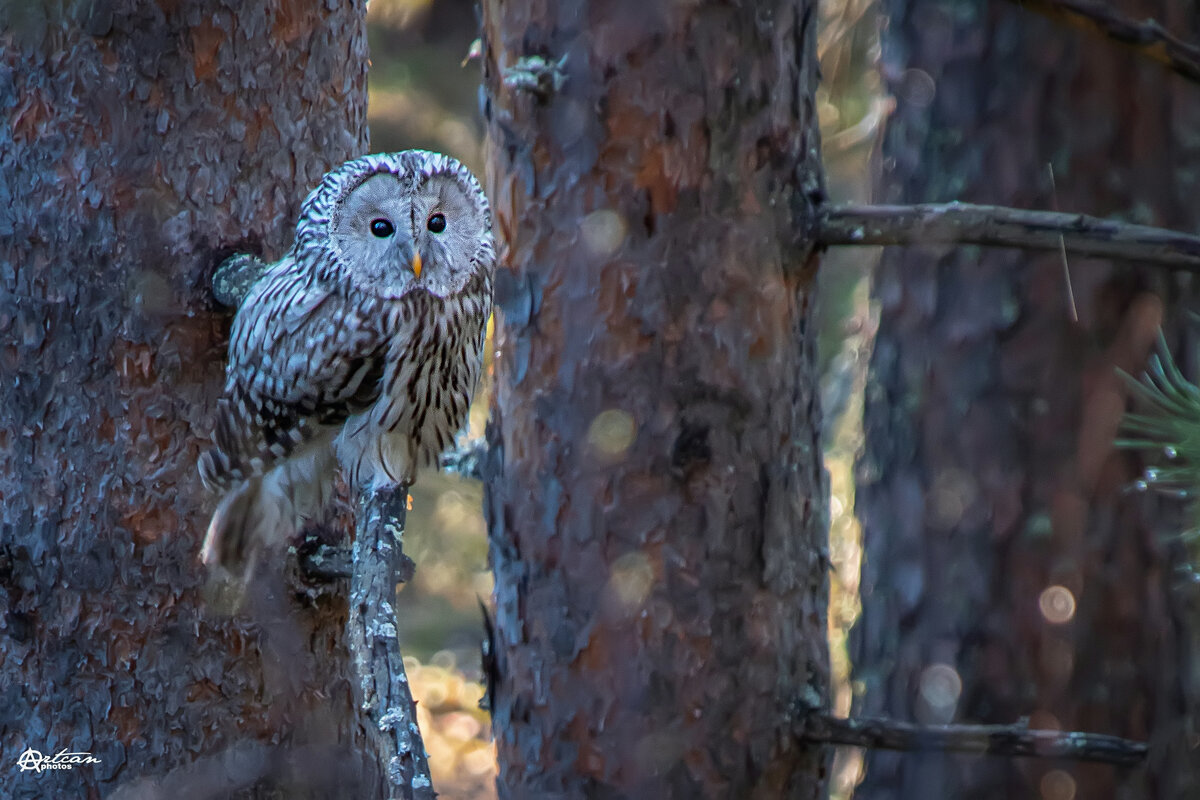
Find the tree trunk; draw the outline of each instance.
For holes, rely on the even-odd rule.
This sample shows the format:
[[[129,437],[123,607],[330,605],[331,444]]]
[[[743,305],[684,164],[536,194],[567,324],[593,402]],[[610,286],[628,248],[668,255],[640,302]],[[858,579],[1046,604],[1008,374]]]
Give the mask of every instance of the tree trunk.
[[[1062,258],[1053,254],[942,246],[886,250],[873,291],[882,308],[868,390],[858,506],[864,525],[863,615],[855,631],[852,660],[864,689],[859,711],[921,721],[1013,722],[1027,716],[1031,726],[1116,734],[1153,743],[1148,769],[1129,771],[1041,762],[871,752],[859,798],[1052,797],[1188,797],[1200,790],[1200,763],[1189,753],[1189,706],[1195,709],[1195,594],[1181,591],[1174,569],[1185,553],[1160,535],[1180,520],[1162,515],[1154,498],[1129,491],[1141,468],[1136,458],[1111,447],[1128,396],[1115,370],[1140,371],[1168,303],[1190,295],[1190,277],[1074,257],[1068,266],[1079,322],[1073,322]],[[1194,201],[1200,156],[1194,135],[1200,112],[1198,88],[1100,38],[1049,23],[1014,3],[888,1],[883,70],[898,103],[883,148],[882,202],[967,201],[1118,216],[1140,222],[1194,231],[1200,218]],[[1177,3],[1124,3],[1124,12],[1189,32]]]
[[[792,738],[788,705],[798,697],[821,703],[826,694],[827,491],[821,463],[811,309],[816,256],[808,232],[823,187],[813,95],[817,85],[814,1],[790,0],[743,6],[655,1],[552,4],[490,0],[484,4],[490,195],[506,257],[496,288],[501,312],[486,510],[496,579],[497,683],[492,700],[502,796],[765,797],[817,798],[824,794],[826,756]],[[562,65],[559,78],[538,71],[530,56]]]
[[[365,150],[366,3],[299,4],[285,0],[144,2],[6,3],[0,17],[0,337],[0,534],[0,740],[11,793],[18,797],[292,797],[372,790],[380,771],[354,749],[360,742],[349,683],[339,672],[345,600],[315,593],[297,595],[276,576],[257,583],[238,617],[212,612],[196,552],[214,500],[204,494],[193,466],[209,432],[222,375],[229,313],[215,308],[208,289],[212,270],[225,254],[246,250],[277,258],[291,241],[300,201],[327,168]],[[100,762],[65,771],[16,772],[16,759],[25,749],[89,752]]]

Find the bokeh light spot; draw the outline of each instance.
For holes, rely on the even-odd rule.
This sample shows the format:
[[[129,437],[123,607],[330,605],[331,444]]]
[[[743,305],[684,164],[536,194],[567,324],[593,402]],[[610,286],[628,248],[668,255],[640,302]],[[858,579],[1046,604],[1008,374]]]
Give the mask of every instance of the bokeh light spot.
[[[952,719],[957,703],[962,691],[961,677],[951,665],[939,663],[928,666],[922,673],[919,682],[920,695],[936,718],[946,721]]]
[[[1028,728],[1055,731],[1062,731],[1062,725],[1058,718],[1048,711],[1039,708],[1029,715]]]
[[[936,81],[929,73],[919,69],[912,68],[904,71],[899,82],[899,91],[908,102],[917,107],[927,107],[932,103],[936,95]]]
[[[623,611],[628,614],[640,609],[648,596],[654,580],[653,568],[645,554],[638,552],[631,552],[623,555],[614,562],[609,582],[613,597],[617,600]]]
[[[587,438],[590,445],[604,455],[615,457],[622,455],[633,443],[636,433],[634,418],[628,413],[618,409],[608,409],[597,415],[593,420],[588,431]]]
[[[1076,783],[1069,773],[1062,770],[1053,770],[1044,774],[1040,782],[1040,790],[1043,800],[1073,800],[1076,792]]]
[[[959,524],[969,508],[977,501],[978,489],[975,479],[969,474],[959,469],[945,469],[938,473],[929,491],[929,503],[930,521],[933,526],[943,530],[952,528]]]
[[[609,209],[602,209],[588,214],[580,224],[580,230],[584,245],[591,254],[601,257],[609,257],[618,250],[626,238],[627,228],[625,221],[617,212]]]
[[[1051,624],[1063,624],[1070,621],[1074,616],[1076,608],[1076,601],[1071,591],[1062,585],[1052,585],[1043,590],[1039,597],[1039,608],[1044,618]]]
[[[1038,660],[1042,673],[1048,678],[1057,682],[1063,682],[1068,681],[1074,669],[1075,657],[1074,648],[1070,642],[1051,636],[1043,644]]]

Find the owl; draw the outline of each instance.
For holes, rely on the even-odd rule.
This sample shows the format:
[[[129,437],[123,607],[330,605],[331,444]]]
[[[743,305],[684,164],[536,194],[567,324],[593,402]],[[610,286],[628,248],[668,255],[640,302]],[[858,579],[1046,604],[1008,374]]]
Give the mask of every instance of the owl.
[[[365,156],[329,172],[303,203],[293,246],[284,258],[267,269],[243,300],[232,325],[224,392],[218,406],[212,448],[201,457],[198,470],[205,485],[222,496],[207,531],[201,557],[206,564],[244,573],[260,550],[284,542],[330,503],[338,468],[353,491],[414,482],[418,468],[434,462],[464,424],[481,368],[487,320],[491,310],[495,255],[488,203],[475,177],[451,157],[423,150]]]

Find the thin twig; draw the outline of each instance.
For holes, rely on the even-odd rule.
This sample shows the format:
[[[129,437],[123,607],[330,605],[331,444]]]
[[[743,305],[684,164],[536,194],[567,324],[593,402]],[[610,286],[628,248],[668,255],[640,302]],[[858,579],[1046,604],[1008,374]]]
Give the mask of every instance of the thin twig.
[[[933,751],[1101,762],[1127,767],[1141,765],[1147,754],[1147,744],[1107,735],[1030,729],[1023,724],[1003,725],[919,725],[882,718],[838,718],[823,712],[800,709],[796,729],[797,736],[807,741],[868,748],[907,751]]]
[[[1111,8],[1109,3],[1092,0],[1011,0],[1016,4],[1047,17],[1100,34],[1131,48],[1190,80],[1200,82],[1200,46],[1180,39],[1164,29],[1157,21],[1150,19],[1140,21],[1128,18]]]
[[[347,639],[354,666],[360,708],[367,718],[366,733],[387,776],[390,798],[430,800],[435,797],[430,778],[428,760],[417,723],[416,705],[412,698],[398,645],[393,604],[397,583],[411,579],[413,565],[401,548],[407,508],[408,487],[404,485],[372,492],[364,489],[359,498],[351,580]]]
[[[1016,209],[1006,207],[952,203],[912,205],[831,205],[823,207],[817,222],[816,238],[822,245],[975,244],[1055,251],[1062,249],[1079,256],[1129,260],[1150,265],[1200,271],[1200,236],[1175,231],[1076,214]]]
[[[1064,280],[1071,317],[1072,322],[1079,323],[1078,310],[1074,294],[1064,237],[1060,232],[1059,239],[1060,255],[1064,276]],[[1059,212],[1055,177],[1052,163],[1047,163],[1047,167],[1051,186],[1052,198],[1055,212]]]

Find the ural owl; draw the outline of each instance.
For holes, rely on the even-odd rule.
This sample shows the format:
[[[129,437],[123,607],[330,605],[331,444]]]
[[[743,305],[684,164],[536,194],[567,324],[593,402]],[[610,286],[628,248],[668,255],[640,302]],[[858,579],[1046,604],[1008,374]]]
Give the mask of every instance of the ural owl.
[[[476,179],[457,160],[431,152],[409,151],[363,157],[331,171],[304,202],[290,253],[269,268],[248,293],[233,321],[224,394],[219,404],[212,449],[203,455],[198,469],[205,485],[223,496],[208,528],[201,559],[234,571],[246,568],[247,557],[263,545],[284,541],[328,504],[339,463],[352,490],[412,482],[419,467],[435,461],[464,423],[481,367],[486,324],[491,308],[495,258],[488,203]]]

